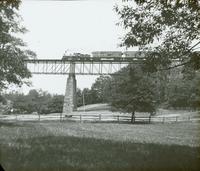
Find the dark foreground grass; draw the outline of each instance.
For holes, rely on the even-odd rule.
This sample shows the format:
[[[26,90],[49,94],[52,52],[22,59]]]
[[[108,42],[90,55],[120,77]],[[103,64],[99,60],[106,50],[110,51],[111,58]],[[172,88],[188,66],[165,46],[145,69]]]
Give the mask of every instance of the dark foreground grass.
[[[200,147],[193,147],[173,145],[144,144],[140,143],[120,142],[115,142],[108,140],[99,140],[91,138],[86,138],[56,136],[46,136],[42,137],[38,137],[26,139],[22,138],[18,139],[13,143],[7,144],[2,144],[0,150],[0,162],[6,171],[66,171],[80,171],[93,170],[97,171],[104,170],[128,171],[132,170],[141,171],[155,171],[159,170],[166,171],[174,170],[181,171],[200,171]]]

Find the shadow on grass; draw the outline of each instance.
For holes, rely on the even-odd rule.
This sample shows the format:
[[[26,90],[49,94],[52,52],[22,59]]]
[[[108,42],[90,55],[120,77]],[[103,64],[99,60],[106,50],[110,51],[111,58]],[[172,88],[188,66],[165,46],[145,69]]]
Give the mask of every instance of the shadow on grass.
[[[23,125],[18,122],[1,122],[0,120],[0,127],[24,127],[24,125]]]
[[[155,171],[159,170],[166,171],[174,170],[181,171],[199,171],[200,167],[199,163],[200,159],[200,147],[194,147],[171,145],[146,144],[123,142],[114,142],[107,140],[100,140],[89,138],[66,137],[54,136],[50,136],[48,137],[43,137],[27,139],[19,139],[9,145],[2,145],[0,151],[0,162],[6,171],[47,171],[66,171],[80,171],[93,170],[98,171],[102,170],[117,171],[129,171],[133,170],[140,171]]]

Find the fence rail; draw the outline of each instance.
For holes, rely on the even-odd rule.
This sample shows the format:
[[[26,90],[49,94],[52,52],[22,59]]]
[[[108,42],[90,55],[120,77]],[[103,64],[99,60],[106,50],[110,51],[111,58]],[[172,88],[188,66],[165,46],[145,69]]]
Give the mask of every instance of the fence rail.
[[[69,121],[88,122],[123,122],[140,123],[138,122],[147,123],[163,123],[176,122],[195,121],[200,121],[200,116],[153,116],[145,117],[139,116],[133,117],[130,115],[122,115],[102,114],[79,114],[63,115],[60,113],[61,114],[51,115],[4,115],[0,115],[0,121],[13,121],[11,120],[20,121],[46,121],[50,120]]]
[[[158,116],[140,117],[142,116],[132,117],[130,114],[129,116],[125,115],[100,115],[102,114],[96,115],[91,115],[87,114],[85,115],[79,114],[75,114],[73,115],[66,116],[61,120],[82,121],[105,121],[122,122],[146,122],[150,123],[155,122],[159,122],[163,123],[168,122],[174,122],[191,121],[200,121],[200,116],[163,116]]]

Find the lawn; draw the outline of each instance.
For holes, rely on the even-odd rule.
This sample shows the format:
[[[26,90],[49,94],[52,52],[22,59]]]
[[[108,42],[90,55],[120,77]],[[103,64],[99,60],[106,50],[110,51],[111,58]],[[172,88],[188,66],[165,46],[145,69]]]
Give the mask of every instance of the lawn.
[[[162,124],[139,124],[135,125],[131,124],[91,123],[57,122],[28,122],[6,123],[0,123],[0,161],[4,168],[9,171],[26,170],[26,171],[33,170],[60,170],[117,170],[179,170],[183,171],[194,170],[200,170],[199,162],[200,158],[199,123],[184,123]]]

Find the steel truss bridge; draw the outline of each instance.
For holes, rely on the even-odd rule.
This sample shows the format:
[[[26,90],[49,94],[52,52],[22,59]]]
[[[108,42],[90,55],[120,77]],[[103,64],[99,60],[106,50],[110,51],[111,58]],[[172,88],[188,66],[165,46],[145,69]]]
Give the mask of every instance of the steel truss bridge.
[[[120,57],[115,58],[117,59],[111,60],[107,59],[91,60],[74,60],[44,59],[24,60],[24,64],[25,64],[32,74],[45,74],[64,75],[72,73],[73,73],[77,75],[111,75],[116,74],[117,71],[130,64],[137,64],[141,63],[144,59],[140,58]]]
[[[63,114],[67,115],[77,110],[76,84],[76,80],[75,75],[108,75],[119,74],[118,71],[124,67],[130,64],[134,64],[142,62],[143,59],[133,58],[121,58],[123,57],[110,58],[106,59],[105,57],[103,58],[93,58],[89,59],[81,58],[77,58],[61,60],[43,59],[30,60],[26,60],[24,61],[24,65],[29,69],[32,74],[50,74],[63,75],[68,74],[66,89],[63,106]]]

